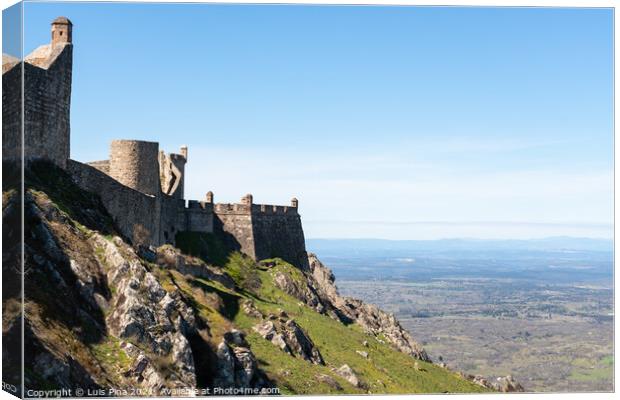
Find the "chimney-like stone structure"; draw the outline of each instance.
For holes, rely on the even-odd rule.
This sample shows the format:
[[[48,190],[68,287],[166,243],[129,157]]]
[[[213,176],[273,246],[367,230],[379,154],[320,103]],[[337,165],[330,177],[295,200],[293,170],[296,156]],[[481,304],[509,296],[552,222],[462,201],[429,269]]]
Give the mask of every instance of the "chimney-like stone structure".
[[[188,156],[188,147],[185,145],[184,145],[180,147],[180,154],[185,158],[185,162],[187,162]]]
[[[53,48],[60,44],[72,43],[72,30],[73,24],[68,18],[64,17],[57,17],[51,24],[51,43]]]
[[[241,198],[241,204],[251,206],[253,203],[253,198],[252,194],[247,194]]]

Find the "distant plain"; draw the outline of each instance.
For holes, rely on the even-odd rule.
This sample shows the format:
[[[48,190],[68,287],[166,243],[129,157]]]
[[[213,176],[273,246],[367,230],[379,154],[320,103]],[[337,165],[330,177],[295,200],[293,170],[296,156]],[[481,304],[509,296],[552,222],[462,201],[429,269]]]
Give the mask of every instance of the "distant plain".
[[[511,374],[529,391],[544,392],[581,391],[613,391],[613,243],[609,240],[562,238],[551,239],[524,241],[445,240],[431,241],[336,240],[308,240],[308,250],[315,252],[333,271],[342,294],[360,298],[394,313],[437,363],[444,362],[450,367],[473,375],[480,374],[491,378]]]

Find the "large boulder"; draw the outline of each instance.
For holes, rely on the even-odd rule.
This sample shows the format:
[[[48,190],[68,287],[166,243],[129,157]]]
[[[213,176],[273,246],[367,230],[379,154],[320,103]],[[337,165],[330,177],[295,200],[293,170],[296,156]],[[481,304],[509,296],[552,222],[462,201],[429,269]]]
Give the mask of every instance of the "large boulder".
[[[260,388],[265,387],[265,382],[258,370],[256,359],[253,353],[248,347],[239,346],[231,347],[224,339],[218,346],[216,353],[217,359],[217,368],[213,383],[215,387],[222,388]]]
[[[319,364],[323,365],[324,361],[319,350],[315,345],[307,333],[293,320],[280,317],[264,321],[254,326],[253,329],[255,331],[265,339],[269,341],[285,353],[301,358],[314,364]]]
[[[521,384],[514,379],[511,375],[508,375],[504,377],[498,377],[494,383],[492,384],[495,389],[501,392],[524,392],[524,389]]]
[[[339,368],[334,370],[334,372],[345,379],[353,386],[357,388],[363,387],[362,382],[354,371],[348,364],[344,364]]]
[[[318,349],[304,330],[293,320],[289,318],[284,325],[284,335],[285,341],[295,354],[301,358],[314,364],[319,364],[323,365],[324,361]]]
[[[341,391],[343,390],[342,386],[331,376],[324,374],[318,374],[317,376],[316,374],[316,379],[320,382],[327,384],[327,385],[336,390]]]

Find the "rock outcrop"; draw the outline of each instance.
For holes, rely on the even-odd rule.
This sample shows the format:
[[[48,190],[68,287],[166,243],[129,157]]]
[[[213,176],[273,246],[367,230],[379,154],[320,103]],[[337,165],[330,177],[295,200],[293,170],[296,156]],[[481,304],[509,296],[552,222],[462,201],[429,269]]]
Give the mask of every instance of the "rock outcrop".
[[[254,326],[253,329],[265,339],[269,341],[285,353],[298,357],[314,364],[319,364],[323,365],[324,361],[318,349],[305,331],[292,319],[287,319],[285,313],[284,316],[276,317],[270,314],[270,318]]]
[[[393,314],[386,313],[375,306],[356,299],[340,296],[336,285],[333,273],[319,261],[315,254],[309,253],[308,257],[309,265],[309,273],[298,271],[304,275],[304,279],[295,279],[291,275],[281,271],[275,271],[273,275],[275,284],[281,289],[321,313],[326,314],[345,323],[355,322],[361,326],[365,332],[376,337],[381,335],[396,349],[415,358],[425,361],[431,360],[425,351],[400,324]]]
[[[357,388],[361,388],[364,386],[361,380],[349,365],[345,364],[339,368],[334,370],[334,372],[345,379],[353,386]]]
[[[342,391],[343,389],[341,385],[332,377],[328,375],[324,374],[318,374],[317,376],[316,374],[316,379],[320,382],[327,384],[330,387],[338,391]]]
[[[498,377],[491,385],[492,388],[501,392],[523,392],[525,391],[522,385],[514,379],[511,375],[508,375],[504,377]]]
[[[128,340],[132,339],[148,346],[150,351],[156,356],[170,357],[170,367],[173,371],[166,381],[173,381],[175,387],[196,387],[196,378],[192,352],[185,334],[195,331],[195,313],[179,297],[176,293],[168,293],[151,273],[147,271],[131,248],[117,237],[111,241],[95,233],[92,239],[96,247],[103,249],[101,257],[106,267],[108,281],[115,289],[115,293],[110,302],[111,312],[106,320],[111,333],[120,338]],[[152,361],[140,350],[135,349],[139,365],[144,364],[140,369],[152,370]],[[166,380],[154,371],[150,371],[152,389],[161,389],[158,385]]]
[[[231,347],[226,341],[222,341],[217,348],[217,364],[216,375],[214,381],[214,386],[221,388],[250,388],[256,385],[255,378],[258,378],[256,360],[249,348],[238,346]]]
[[[184,274],[188,274],[197,277],[218,282],[230,289],[234,288],[234,281],[219,269],[207,264],[198,258],[182,254],[178,249],[170,245],[164,245],[159,247],[154,251],[156,260],[158,264],[178,271]]]
[[[385,312],[374,305],[365,303],[360,300],[349,298],[345,298],[345,307],[346,313],[368,333],[376,336],[383,335],[388,342],[394,347],[402,352],[424,361],[431,361],[426,352],[400,324],[393,314]]]
[[[502,377],[498,377],[493,381],[489,381],[486,377],[479,375],[474,375],[459,373],[462,377],[480,386],[500,392],[506,393],[513,392],[523,392],[525,391],[522,385],[518,382],[510,375]]]
[[[235,328],[227,332],[222,345],[210,356],[208,345],[201,336],[210,337],[205,319],[198,321],[195,302],[190,302],[173,280],[162,286],[162,274],[154,275],[153,268],[162,271],[172,267],[178,272],[192,273],[226,287],[234,287],[234,281],[219,269],[167,247],[157,250],[150,264],[109,228],[105,212],[96,201],[79,192],[84,207],[63,211],[42,191],[27,191],[25,203],[27,225],[27,288],[25,333],[28,343],[25,349],[28,364],[33,366],[33,372],[50,384],[58,387],[107,388],[140,388],[151,395],[164,394],[170,389],[190,390],[197,387],[199,382],[213,386],[216,380],[212,375],[206,375],[213,366],[204,365],[199,376],[195,350],[201,351],[200,358],[213,357],[224,366],[229,358],[233,365],[230,379],[224,375],[221,380],[227,387],[260,388],[268,386],[243,333]],[[203,343],[194,350],[197,341]],[[58,190],[75,189],[69,186]]]

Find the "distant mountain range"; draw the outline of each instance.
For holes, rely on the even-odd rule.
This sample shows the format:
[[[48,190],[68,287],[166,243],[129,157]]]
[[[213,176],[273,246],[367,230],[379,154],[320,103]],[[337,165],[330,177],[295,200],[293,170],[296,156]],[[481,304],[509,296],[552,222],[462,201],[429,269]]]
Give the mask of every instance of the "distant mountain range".
[[[311,251],[323,254],[343,253],[356,254],[383,251],[391,253],[398,252],[409,252],[413,251],[420,252],[469,251],[501,251],[518,250],[541,251],[590,251],[613,252],[613,240],[608,239],[566,237],[550,237],[542,239],[519,240],[465,239],[417,240],[354,239],[306,239],[307,248]]]

